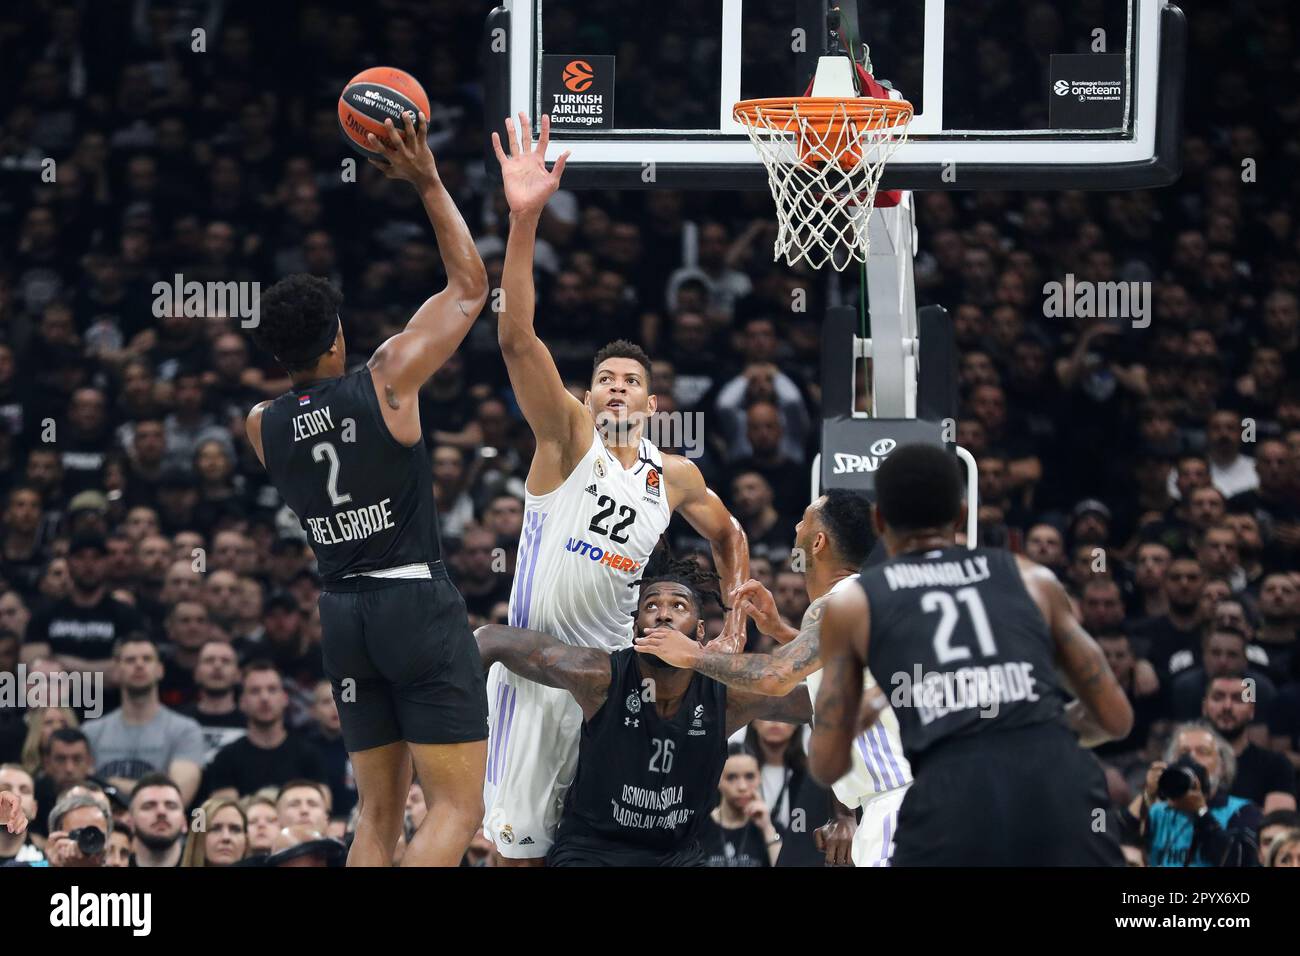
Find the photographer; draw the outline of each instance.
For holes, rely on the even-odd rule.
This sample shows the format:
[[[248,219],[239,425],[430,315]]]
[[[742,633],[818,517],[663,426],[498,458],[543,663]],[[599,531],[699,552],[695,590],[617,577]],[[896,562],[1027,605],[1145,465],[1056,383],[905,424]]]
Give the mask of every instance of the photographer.
[[[50,867],[84,868],[104,866],[107,838],[112,829],[111,818],[100,801],[82,788],[69,792],[58,801],[49,816],[49,838],[45,851]]]
[[[1136,827],[1146,846],[1149,866],[1215,866],[1236,867],[1257,865],[1258,832],[1261,816],[1259,808],[1244,798],[1228,795],[1236,771],[1236,759],[1231,746],[1204,720],[1179,725],[1172,736],[1164,761],[1155,761],[1148,770],[1145,788],[1128,807],[1126,822]]]

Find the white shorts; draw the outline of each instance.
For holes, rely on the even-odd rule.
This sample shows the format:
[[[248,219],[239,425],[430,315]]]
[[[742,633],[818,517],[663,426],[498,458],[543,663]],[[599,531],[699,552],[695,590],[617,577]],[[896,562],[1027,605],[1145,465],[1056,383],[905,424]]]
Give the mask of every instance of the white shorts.
[[[862,815],[852,843],[851,855],[855,867],[874,867],[889,866],[892,857],[897,828],[898,813],[910,784],[906,786],[882,792],[864,800],[861,805]]]
[[[503,857],[514,859],[543,858],[551,849],[566,793],[575,776],[583,718],[581,708],[567,691],[540,685],[510,672],[499,662],[490,667],[487,682],[489,732],[487,769],[484,787],[484,831]]]

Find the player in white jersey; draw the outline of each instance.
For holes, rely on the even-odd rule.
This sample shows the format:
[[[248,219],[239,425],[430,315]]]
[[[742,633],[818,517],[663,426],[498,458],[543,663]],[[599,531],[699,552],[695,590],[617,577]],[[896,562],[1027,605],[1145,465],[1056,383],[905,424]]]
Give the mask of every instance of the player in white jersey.
[[[597,353],[586,401],[579,401],[567,391],[550,352],[534,330],[533,258],[538,223],[546,202],[559,186],[564,156],[549,173],[544,162],[550,119],[543,118],[540,142],[534,147],[523,114],[518,127],[508,119],[509,156],[493,134],[512,218],[503,273],[498,335],[516,399],[536,438],[536,450],[527,478],[524,522],[510,604],[510,625],[551,633],[565,643],[617,651],[631,644],[640,573],[676,510],[710,543],[722,587],[729,590],[748,578],[748,546],[742,529],[687,458],[662,453],[644,437],[644,424],[657,407],[650,378],[650,358],[631,342],[613,342]],[[540,865],[551,845],[564,797],[576,767],[582,712],[568,693],[521,678],[497,663],[488,674],[489,756],[484,792],[484,830],[505,864]],[[735,652],[744,644],[744,615],[732,608],[713,647]]]
[[[864,495],[834,489],[809,505],[796,529],[796,551],[806,561],[806,586],[811,602],[797,631],[781,620],[772,595],[758,581],[748,581],[730,596],[743,612],[754,619],[759,630],[784,644],[772,654],[721,655],[673,636],[637,637],[636,648],[677,666],[688,667],[737,689],[781,696],[806,679],[814,699],[821,682],[820,625],[823,608],[833,592],[853,584],[871,546],[870,506]],[[843,809],[818,832],[818,843],[827,849],[828,862],[843,862],[842,842],[851,839],[851,858],[855,866],[888,866],[895,835],[899,808],[912,781],[911,767],[903,754],[897,718],[886,704],[877,723],[854,742],[852,769],[832,785],[835,796]],[[853,824],[853,811],[861,807],[861,819]],[[866,687],[876,686],[873,677],[866,673]]]

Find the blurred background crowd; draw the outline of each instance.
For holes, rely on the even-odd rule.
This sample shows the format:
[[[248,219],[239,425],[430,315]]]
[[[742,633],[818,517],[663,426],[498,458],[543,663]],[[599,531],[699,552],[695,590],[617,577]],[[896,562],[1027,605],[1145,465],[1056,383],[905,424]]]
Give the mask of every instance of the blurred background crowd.
[[[357,798],[319,653],[318,580],[304,535],[267,481],[243,434],[246,410],[289,384],[237,321],[157,314],[155,282],[271,281],[300,270],[331,279],[343,292],[350,361],[361,362],[441,284],[440,258],[414,192],[361,164],[349,183],[333,104],[347,79],[367,64],[400,66],[421,78],[433,101],[431,142],[443,178],[475,234],[495,288],[502,268],[508,215],[484,164],[477,40],[489,5],[452,0],[375,0],[363,15],[347,2],[305,0],[288,9],[237,0],[37,0],[0,9],[0,77],[12,91],[0,130],[0,672],[104,674],[104,716],[0,704],[0,786],[31,796],[32,836],[13,844],[0,832],[0,860],[39,861],[51,832],[53,865],[84,858],[141,865],[230,863],[277,850],[281,858],[332,862]],[[1246,0],[1190,10],[1192,78],[1213,62],[1214,83],[1189,83],[1184,176],[1174,188],[1135,193],[919,193],[918,300],[947,307],[961,352],[958,439],[980,462],[980,543],[1010,547],[1054,569],[1131,697],[1139,719],[1130,738],[1101,747],[1117,812],[1141,800],[1153,761],[1190,752],[1208,768],[1218,806],[1279,860],[1300,864],[1295,795],[1300,746],[1300,205],[1293,170],[1300,160],[1296,17],[1286,2]],[[547,207],[537,253],[538,329],[579,396],[601,344],[625,336],[648,349],[661,412],[695,415],[703,444],[688,450],[748,532],[754,572],[796,626],[808,601],[789,557],[819,438],[819,315],[847,293],[826,276],[772,265],[773,214],[766,193],[562,192]],[[490,308],[420,399],[445,550],[474,622],[505,621],[533,438],[511,399]],[[760,722],[745,736],[758,773],[723,801],[762,801],[775,826],[788,829],[801,805],[819,825],[827,800],[805,775],[800,734]],[[1043,285],[1065,279],[1152,282],[1151,326],[1044,316]],[[1128,835],[1133,862],[1169,859],[1149,831]],[[116,821],[97,857],[72,848],[99,819]],[[786,839],[780,863],[819,862],[808,839]],[[675,522],[671,543],[686,552],[702,544]],[[715,862],[765,864],[733,848]],[[407,810],[414,826],[425,811],[416,787]],[[206,53],[191,53],[194,27],[206,30]],[[1034,3],[1004,3],[1022,17]]]

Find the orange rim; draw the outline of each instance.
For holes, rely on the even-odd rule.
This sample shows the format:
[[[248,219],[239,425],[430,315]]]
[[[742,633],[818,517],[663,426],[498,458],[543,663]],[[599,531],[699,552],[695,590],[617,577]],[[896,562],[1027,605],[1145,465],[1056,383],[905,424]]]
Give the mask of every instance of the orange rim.
[[[778,127],[798,117],[820,132],[830,131],[849,122],[870,124],[876,128],[889,128],[906,124],[913,117],[913,107],[909,101],[864,97],[780,97],[745,100],[738,102],[733,109],[733,117],[752,126]]]

